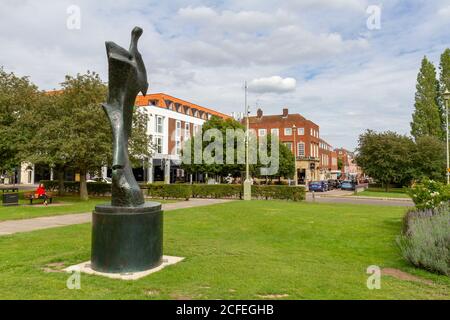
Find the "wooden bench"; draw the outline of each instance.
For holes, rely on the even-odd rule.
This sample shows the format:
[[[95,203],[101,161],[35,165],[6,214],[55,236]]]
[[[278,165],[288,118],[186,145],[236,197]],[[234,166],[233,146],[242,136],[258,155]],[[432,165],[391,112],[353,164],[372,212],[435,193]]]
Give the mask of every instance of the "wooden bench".
[[[33,204],[33,200],[40,200],[44,201],[44,199],[39,197],[33,192],[27,192],[29,193],[24,193],[23,196],[25,200],[29,200],[31,205]],[[53,193],[49,192],[47,192],[46,195],[47,195],[47,199],[50,204],[52,203],[54,197]]]

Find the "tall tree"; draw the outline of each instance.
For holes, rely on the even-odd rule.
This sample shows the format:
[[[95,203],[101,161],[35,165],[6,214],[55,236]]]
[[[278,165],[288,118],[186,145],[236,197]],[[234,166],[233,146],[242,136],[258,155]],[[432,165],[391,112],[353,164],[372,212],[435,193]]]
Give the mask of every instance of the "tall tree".
[[[25,141],[22,152],[23,158],[31,162],[40,162],[53,166],[60,172],[69,167],[77,170],[80,174],[80,199],[88,199],[86,177],[87,172],[98,172],[101,166],[110,164],[112,148],[111,129],[104,112],[101,107],[101,103],[105,101],[107,88],[96,73],[89,72],[85,74],[79,74],[75,77],[67,76],[62,85],[62,91],[46,94],[40,105],[36,104],[25,116],[24,120],[32,130],[33,134]],[[148,137],[146,133],[146,116],[136,111],[133,113],[134,123],[130,144],[131,159],[140,159],[151,156],[151,150]]]
[[[445,102],[442,96],[446,89],[450,90],[450,50],[448,47],[442,54],[440,58],[440,63],[439,70],[440,68],[439,83],[439,104],[443,114],[443,118],[442,125],[443,129],[446,130],[445,107]]]
[[[436,71],[434,65],[425,56],[422,61],[421,68],[417,78],[416,92],[415,97],[415,109],[412,116],[411,131],[412,136],[416,139],[422,136],[428,135],[435,136],[442,139],[444,136],[442,128],[442,112],[440,109],[438,102],[438,82],[436,78]]]
[[[413,156],[415,148],[414,142],[408,137],[390,131],[379,133],[369,130],[367,130],[364,134],[360,135],[358,144],[356,161],[366,174],[379,181],[388,189],[391,183],[407,184],[414,178],[414,165]]]
[[[36,86],[26,77],[19,77],[12,73],[8,73],[0,66],[0,171],[6,171],[10,172],[20,164],[20,160],[18,149],[23,140],[23,136],[22,132],[25,128],[18,124],[24,112],[32,107],[39,98],[40,94]]]
[[[416,142],[416,148],[413,154],[414,170],[414,175],[417,180],[420,180],[426,178],[439,181],[443,181],[446,173],[446,167],[445,144],[442,140],[432,136],[425,136],[417,138]]]
[[[222,157],[223,163],[206,163],[204,158],[201,163],[195,163],[195,148],[196,146],[194,141],[195,137],[187,141],[183,149],[190,147],[191,153],[191,163],[183,163],[181,167],[189,173],[202,173],[215,174],[223,177],[229,174],[234,177],[238,177],[244,169],[245,165],[236,163],[227,163],[226,158],[226,142],[227,144],[226,133],[227,129],[240,130],[243,132],[244,128],[242,124],[231,118],[225,120],[217,116],[213,116],[203,124],[201,133],[202,137],[206,139],[205,132],[211,129],[216,129],[221,132],[222,140],[222,147],[220,152],[223,152]],[[237,159],[237,155],[239,151],[238,146],[238,138],[235,138],[233,142],[234,148],[234,159]],[[202,141],[202,154],[205,150],[216,138],[212,137],[211,141]],[[215,150],[213,150],[211,155],[215,157]]]

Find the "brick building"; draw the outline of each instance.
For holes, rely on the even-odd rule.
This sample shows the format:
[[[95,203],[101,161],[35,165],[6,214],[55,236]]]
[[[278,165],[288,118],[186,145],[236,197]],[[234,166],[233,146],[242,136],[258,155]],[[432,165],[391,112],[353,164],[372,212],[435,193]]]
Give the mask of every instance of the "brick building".
[[[295,155],[298,179],[300,184],[306,183],[309,181],[336,178],[337,170],[337,156],[330,145],[320,138],[320,129],[318,125],[299,114],[290,114],[286,107],[281,115],[264,115],[261,109],[257,109],[257,116],[249,116],[249,124],[251,132],[259,137],[268,134],[277,135],[281,143],[285,144]]]
[[[335,149],[338,159],[341,161],[342,165],[340,172],[342,178],[347,179],[353,179],[362,174],[361,170],[357,165],[354,159],[355,158],[354,153],[342,148]]]

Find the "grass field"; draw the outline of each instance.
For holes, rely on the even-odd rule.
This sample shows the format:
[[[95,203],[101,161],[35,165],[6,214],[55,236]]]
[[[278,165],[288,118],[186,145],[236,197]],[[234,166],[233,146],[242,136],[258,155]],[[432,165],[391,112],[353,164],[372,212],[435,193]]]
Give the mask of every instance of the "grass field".
[[[403,260],[395,243],[395,239],[399,232],[405,208],[361,205],[299,203],[276,201],[237,201],[218,205],[170,211],[165,214],[164,253],[168,255],[187,257],[184,261],[142,279],[131,282],[81,274],[81,290],[71,290],[66,287],[67,274],[57,270],[63,267],[89,260],[90,254],[90,224],[84,224],[0,237],[0,299],[257,299],[272,298],[295,299],[450,299],[450,278],[414,268]],[[369,265],[377,265],[383,268],[396,268],[432,282],[431,284],[402,280],[389,276],[382,276],[381,290],[369,290],[366,286],[367,277],[366,270]]]
[[[87,201],[81,201],[78,196],[55,197],[54,204],[50,204],[46,207],[42,205],[42,201],[38,201],[37,203],[30,206],[28,200],[20,200],[20,205],[16,206],[4,207],[0,205],[0,221],[20,219],[66,214],[91,212],[96,204],[111,202],[110,201],[110,197],[92,197]],[[172,201],[162,200],[157,201],[165,203]]]
[[[396,192],[391,192],[375,191],[368,190],[361,192],[357,193],[357,196],[373,197],[392,198],[405,198],[410,199],[410,198],[406,193]]]

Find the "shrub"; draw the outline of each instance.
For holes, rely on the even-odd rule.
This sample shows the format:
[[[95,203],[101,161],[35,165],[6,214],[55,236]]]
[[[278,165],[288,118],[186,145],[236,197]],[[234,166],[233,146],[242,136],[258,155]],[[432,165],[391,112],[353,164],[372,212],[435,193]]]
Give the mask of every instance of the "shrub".
[[[95,196],[103,196],[111,193],[111,189],[112,185],[107,183],[101,182],[88,182],[87,184],[88,194],[91,194]],[[78,187],[79,189],[79,184]]]
[[[421,183],[416,185],[407,191],[407,192],[412,199],[415,204],[416,208],[421,209],[430,209],[435,208],[443,204],[448,202],[450,199],[450,194],[448,186],[436,181],[430,180],[426,180]]]
[[[236,198],[241,199],[242,197],[243,189],[242,185],[221,184],[217,185],[210,185],[196,184],[192,186],[192,196],[195,198]]]
[[[88,194],[99,196],[100,195],[105,195],[111,193],[111,184],[100,182],[88,182],[87,184]],[[69,193],[79,193],[80,183],[75,181],[64,181],[64,192]],[[54,180],[41,180],[40,183],[43,183],[46,190],[54,192],[59,190],[59,186],[58,181]]]
[[[192,193],[191,185],[171,184],[149,184],[145,187],[148,189],[148,195],[155,198],[172,199],[183,199],[187,200],[191,197]]]
[[[408,212],[404,219],[403,231],[397,241],[402,252],[403,257],[415,266],[434,272],[450,275],[450,212],[448,204],[438,208],[413,211]]]
[[[162,184],[149,184],[142,188],[148,189],[148,195],[157,198],[182,198],[187,200],[191,197],[196,198],[213,198],[217,199],[221,198],[242,199],[243,191],[243,185],[221,184],[217,185],[199,184],[190,185],[182,184],[172,184],[168,185]],[[272,186],[260,185],[262,186],[252,185],[252,197],[260,199],[280,199],[298,201],[305,199],[305,190],[303,187],[283,186]]]
[[[48,191],[54,191],[58,190],[59,186],[58,185],[58,181],[54,180],[41,180],[40,183],[44,184],[45,189]]]
[[[265,199],[279,199],[296,201],[300,201],[305,199],[305,187],[287,186],[277,185],[279,186],[252,186],[252,193],[253,197]]]

